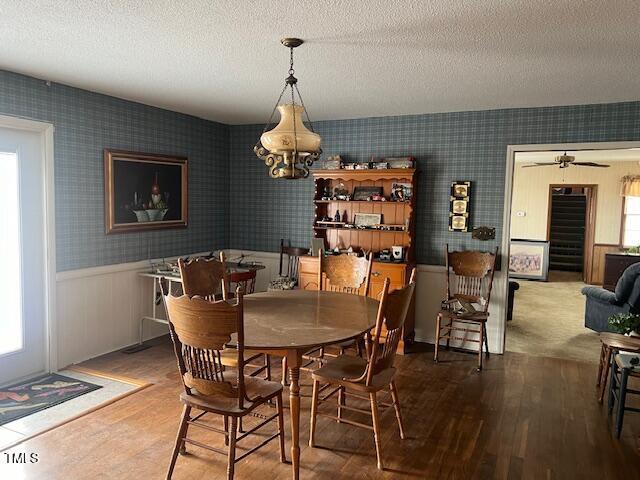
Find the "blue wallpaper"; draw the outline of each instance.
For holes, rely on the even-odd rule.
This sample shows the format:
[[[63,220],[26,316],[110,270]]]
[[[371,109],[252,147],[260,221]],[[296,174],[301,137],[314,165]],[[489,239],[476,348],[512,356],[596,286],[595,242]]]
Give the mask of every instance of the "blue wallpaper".
[[[323,141],[324,156],[339,154],[347,161],[366,161],[371,157],[415,155],[419,171],[416,222],[416,256],[419,263],[443,264],[443,245],[447,242],[454,248],[493,248],[501,242],[506,151],[508,144],[522,144],[640,140],[640,101],[626,103],[431,114],[318,122],[315,126]],[[313,208],[311,201],[313,193],[312,180],[278,181],[269,179],[265,165],[253,154],[252,149],[262,130],[262,125],[230,126],[231,214],[229,245],[240,249],[278,251],[279,238],[288,238],[300,246],[309,246],[312,235]],[[452,180],[471,180],[473,184],[471,216],[473,226],[496,226],[496,241],[482,242],[471,239],[471,233],[453,233],[448,231],[449,190]]]
[[[313,208],[311,201],[313,190],[312,180],[280,181],[269,179],[266,167],[251,151],[264,125],[229,126],[58,84],[46,85],[44,81],[0,70],[0,113],[54,123],[57,263],[59,271],[160,257],[225,247],[277,252],[280,238],[290,238],[295,245],[308,246],[312,235]],[[346,161],[366,161],[372,156],[416,156],[419,173],[417,196],[416,256],[419,263],[441,264],[444,242],[455,248],[492,248],[501,239],[506,147],[511,144],[640,140],[640,102],[610,104],[446,113],[317,122],[316,129],[322,136],[325,155],[341,154]],[[180,155],[189,157],[189,227],[185,229],[111,235],[104,234],[103,171],[102,149],[107,148]],[[496,242],[472,241],[470,233],[451,233],[447,230],[450,181],[469,180],[473,181],[472,225],[496,226]]]
[[[152,257],[161,257],[226,247],[229,227],[228,208],[228,152],[229,126],[136,103],[57,84],[47,86],[44,81],[0,70],[0,113],[54,123],[57,267],[59,271],[140,260]],[[189,158],[189,225],[187,229],[105,235],[103,155],[104,147],[152,153],[183,155]]]

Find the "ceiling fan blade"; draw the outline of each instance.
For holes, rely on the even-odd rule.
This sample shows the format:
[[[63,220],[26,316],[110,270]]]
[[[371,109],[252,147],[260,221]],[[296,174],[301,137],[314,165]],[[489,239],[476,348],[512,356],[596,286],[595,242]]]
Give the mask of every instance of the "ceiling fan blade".
[[[536,163],[528,165],[524,165],[523,168],[535,167],[542,166],[552,166],[559,165],[558,163],[554,162],[536,162]]]
[[[600,167],[601,168],[607,168],[611,165],[599,164],[592,162],[574,162],[571,164],[579,166]]]

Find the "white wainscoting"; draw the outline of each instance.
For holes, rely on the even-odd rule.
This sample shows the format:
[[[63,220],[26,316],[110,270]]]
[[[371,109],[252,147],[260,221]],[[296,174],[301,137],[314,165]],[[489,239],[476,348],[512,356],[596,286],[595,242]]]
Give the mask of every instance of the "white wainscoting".
[[[57,311],[58,369],[79,362],[132,345],[138,341],[138,332],[140,317],[151,314],[151,299],[153,284],[150,278],[139,277],[138,273],[149,269],[149,261],[137,262],[62,272],[57,273]],[[416,301],[416,341],[434,343],[436,313],[445,294],[445,275],[443,266],[419,265]],[[258,271],[256,286],[256,291],[265,291],[270,280],[277,277],[279,269],[279,253],[227,250],[227,258],[233,260],[244,253],[246,261],[256,261],[265,265],[265,269]],[[497,272],[491,305],[491,318],[488,324],[489,347],[492,352],[501,353],[503,344],[498,323],[502,317],[505,299],[500,296],[504,289],[504,276]],[[168,333],[166,326],[145,321],[145,340]],[[160,305],[157,311],[160,317],[165,313]],[[475,344],[471,343],[464,347],[475,348]]]
[[[416,318],[415,327],[416,341],[430,343],[435,343],[435,330],[436,316],[442,300],[446,295],[446,279],[444,266],[426,265],[418,265],[418,274],[416,298]],[[504,289],[505,275],[498,271],[495,276],[490,311],[491,315],[487,327],[489,346],[491,353],[503,353],[503,341],[501,331],[498,327],[498,322],[503,321],[505,301],[503,293]],[[271,252],[228,250],[228,258],[232,259],[244,255],[247,261],[256,261],[264,264],[266,268],[258,272],[256,287],[258,291],[266,290],[269,281],[278,276],[279,266],[279,254]],[[470,341],[463,345],[459,342],[451,342],[452,346],[460,346],[465,348],[476,349],[478,345]]]

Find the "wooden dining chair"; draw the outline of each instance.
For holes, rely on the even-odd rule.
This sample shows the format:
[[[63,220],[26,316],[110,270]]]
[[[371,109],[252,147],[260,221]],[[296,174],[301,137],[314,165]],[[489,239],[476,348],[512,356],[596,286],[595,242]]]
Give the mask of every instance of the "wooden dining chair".
[[[318,260],[318,290],[354,294],[363,296],[367,296],[369,292],[373,255],[371,252],[367,257],[358,257],[351,255],[330,255],[326,257],[319,251]]]
[[[318,260],[318,271],[317,284],[318,290],[359,295],[368,297],[373,257],[371,252],[368,257],[359,257],[351,255],[332,255],[325,257],[323,253],[319,251]],[[344,354],[347,349],[353,348],[360,353],[361,341],[353,340],[335,345],[338,353],[333,353],[325,347],[320,347],[305,353],[302,357],[309,362],[300,369],[309,371],[315,362],[322,364],[326,357],[335,357],[340,354]],[[308,283],[305,288],[315,283]]]
[[[197,295],[207,299],[213,299],[218,294],[218,298],[227,299],[229,288],[229,282],[225,259],[224,252],[220,252],[219,260],[212,258],[195,258],[186,262],[182,259],[177,260],[182,280],[183,292],[189,296],[193,296]]]
[[[438,363],[441,340],[446,340],[446,345],[449,349],[451,339],[466,342],[478,342],[478,371],[482,371],[483,363],[483,344],[486,349],[486,356],[489,357],[489,352],[486,325],[489,315],[488,311],[494,275],[498,248],[493,252],[469,251],[449,251],[447,243],[445,250],[447,296],[446,305],[452,305],[458,300],[478,308],[473,313],[452,309],[442,309],[437,316],[436,329],[436,337],[434,361]],[[468,333],[478,336],[470,339]]]
[[[166,478],[170,480],[179,453],[185,453],[185,443],[228,456],[227,479],[233,479],[235,464],[274,439],[279,437],[280,447],[280,461],[285,463],[283,410],[282,403],[282,386],[278,383],[244,375],[244,327],[242,290],[238,290],[234,300],[211,301],[197,296],[192,298],[187,295],[175,297],[169,293],[164,297],[168,316],[171,336],[184,390],[179,397],[184,406],[179,428]],[[238,421],[258,407],[275,399],[277,412],[246,432],[238,435]],[[266,437],[257,445],[236,457],[236,443],[276,419],[278,427],[276,433]],[[195,426],[224,435],[227,451],[192,439],[186,435],[190,426]],[[233,335],[237,335],[236,362],[237,368],[233,371],[223,366],[219,356]],[[198,420],[207,413],[221,415],[224,419],[224,430]],[[201,412],[192,416],[192,408]]]
[[[279,270],[279,278],[269,283],[269,290],[287,290],[295,288],[298,282],[299,266],[299,257],[309,254],[309,249],[305,248],[291,246],[289,242],[281,238],[280,245]]]
[[[313,386],[309,446],[315,447],[316,416],[325,416],[338,422],[373,430],[376,450],[378,468],[383,469],[381,442],[380,419],[379,406],[389,407],[393,406],[398,424],[401,438],[405,438],[398,394],[395,382],[395,372],[394,361],[398,344],[402,336],[402,329],[415,291],[415,268],[408,286],[389,293],[390,280],[385,278],[372,341],[367,341],[367,359],[343,354],[334,359],[330,359],[318,369],[312,372]],[[337,416],[318,411],[319,404],[326,401],[337,392]],[[343,417],[343,411],[352,411],[372,416],[371,425]],[[347,395],[370,402],[370,411],[345,404]],[[378,393],[388,390],[391,395],[392,404],[379,401]],[[320,398],[320,383],[336,386],[332,391]],[[383,325],[387,329],[386,338],[381,336]]]
[[[255,292],[257,272],[256,270],[249,270],[247,271],[233,271],[228,274],[228,278],[230,285],[232,291],[234,291],[239,287],[241,287],[245,293],[246,296]]]
[[[238,272],[228,273],[225,261],[224,252],[220,252],[220,260],[213,259],[195,258],[185,263],[181,258],[178,262],[182,279],[183,293],[189,296],[199,296],[211,300],[221,298],[227,300],[230,296],[230,283],[234,278],[237,283],[246,284],[254,289],[255,283],[255,270],[253,273],[254,281],[246,280],[238,274],[246,272]],[[255,376],[265,371],[265,379],[270,380],[270,361],[267,355],[257,351],[245,350],[245,363],[253,369],[250,375]],[[226,367],[237,368],[237,353],[235,348],[226,348],[220,354],[222,364]]]

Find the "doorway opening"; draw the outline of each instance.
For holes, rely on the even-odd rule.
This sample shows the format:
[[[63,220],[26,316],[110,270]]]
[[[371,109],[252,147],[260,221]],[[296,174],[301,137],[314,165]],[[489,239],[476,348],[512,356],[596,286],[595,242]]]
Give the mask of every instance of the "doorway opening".
[[[597,363],[600,347],[597,333],[608,326],[608,317],[603,319],[598,328],[585,319],[585,297],[581,292],[585,286],[603,287],[605,266],[610,253],[624,253],[622,237],[633,238],[635,225],[634,204],[621,195],[622,179],[640,177],[640,148],[581,149],[564,150],[572,147],[560,145],[554,148],[515,152],[508,238],[510,254],[509,263],[509,284],[513,299],[512,314],[505,327],[505,350],[543,356],[564,358]],[[625,210],[630,211],[629,220],[625,220]]]
[[[595,213],[597,209],[597,184],[550,184],[549,189],[547,224],[547,239],[549,243],[549,271],[578,272],[581,279],[586,283],[590,282],[590,271],[595,233]]]

